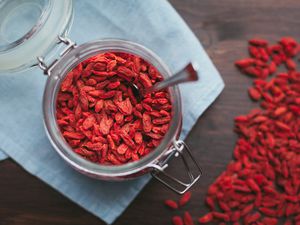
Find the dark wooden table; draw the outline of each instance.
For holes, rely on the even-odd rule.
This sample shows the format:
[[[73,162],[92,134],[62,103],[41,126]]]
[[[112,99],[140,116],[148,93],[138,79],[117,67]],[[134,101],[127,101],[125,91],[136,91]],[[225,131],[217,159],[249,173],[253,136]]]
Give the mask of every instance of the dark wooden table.
[[[281,37],[287,35],[293,36],[300,41],[300,0],[227,0],[223,1],[217,0],[171,0],[172,4],[178,11],[190,26],[202,43],[221,74],[227,86],[220,96],[198,121],[188,137],[187,142],[192,148],[204,171],[204,175],[201,180],[193,189],[194,198],[183,210],[177,213],[182,214],[185,209],[190,211],[195,219],[206,210],[203,201],[207,188],[224,169],[230,160],[237,136],[233,132],[233,118],[239,114],[246,113],[256,105],[248,99],[246,90],[252,81],[241,74],[234,68],[233,63],[236,59],[246,56],[246,40],[253,37],[262,37],[274,42]],[[62,195],[25,171],[10,159],[0,162],[0,225],[40,224],[51,224],[61,225],[66,224],[79,225],[104,224],[101,220],[87,212],[67,199]],[[170,219],[173,214],[162,205],[163,200],[167,198],[174,198],[178,197],[153,179],[115,223],[117,225],[146,225],[171,224]],[[170,172],[183,173],[177,168],[172,168]]]

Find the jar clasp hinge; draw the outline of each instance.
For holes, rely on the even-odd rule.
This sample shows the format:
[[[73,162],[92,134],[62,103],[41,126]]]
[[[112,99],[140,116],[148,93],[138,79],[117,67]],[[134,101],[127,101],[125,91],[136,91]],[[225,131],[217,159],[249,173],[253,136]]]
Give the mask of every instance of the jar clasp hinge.
[[[182,194],[189,190],[199,179],[202,175],[202,170],[195,159],[189,148],[184,141],[180,140],[175,140],[173,146],[165,153],[169,156],[161,163],[148,165],[152,168],[151,175],[166,186],[177,193]],[[183,164],[188,176],[188,182],[182,181],[175,177],[164,171],[168,166],[167,161],[173,156],[177,157],[181,157]],[[193,165],[195,169],[196,167],[196,172],[192,172],[191,167],[187,161],[187,156],[190,158]],[[186,151],[187,155],[185,156],[183,151]]]
[[[45,62],[44,57],[40,56],[38,58],[37,56],[38,64],[39,68],[43,70],[45,75],[50,76],[52,70],[56,65],[59,61],[59,58],[55,58],[48,66]],[[61,57],[65,55],[77,46],[76,43],[69,39],[69,38],[61,36],[58,36],[58,40],[57,44],[65,44],[66,46],[63,50],[59,55],[59,57]]]

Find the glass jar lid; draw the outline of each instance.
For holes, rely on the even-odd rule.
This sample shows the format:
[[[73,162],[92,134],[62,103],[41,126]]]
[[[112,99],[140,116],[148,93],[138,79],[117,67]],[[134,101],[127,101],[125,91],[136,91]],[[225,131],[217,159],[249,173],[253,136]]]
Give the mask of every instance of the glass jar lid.
[[[46,55],[56,44],[58,35],[62,35],[66,34],[71,23],[73,13],[72,0],[2,0],[0,3],[0,72],[6,72],[19,71],[30,67],[37,64],[37,57]]]

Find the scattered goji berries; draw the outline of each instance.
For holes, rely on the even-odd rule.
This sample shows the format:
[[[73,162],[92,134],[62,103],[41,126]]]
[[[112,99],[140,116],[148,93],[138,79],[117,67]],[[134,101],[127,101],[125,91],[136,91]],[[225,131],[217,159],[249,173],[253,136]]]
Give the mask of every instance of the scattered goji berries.
[[[129,82],[133,82],[141,89],[149,87],[163,79],[162,75],[149,63],[138,56],[122,52],[106,52],[89,58],[82,62],[69,72],[61,84],[57,97],[56,112],[57,122],[64,138],[74,151],[83,157],[95,163],[119,165],[132,161],[138,160],[149,153],[159,145],[166,132],[168,131],[172,107],[168,90],[161,91],[145,95],[139,102],[132,92]]]
[[[175,210],[180,209],[178,208],[182,207],[188,203],[192,195],[190,191],[188,191],[183,195],[180,198],[177,203],[175,200],[169,199],[165,200],[164,203],[168,208]],[[185,211],[183,217],[183,218],[179,216],[174,216],[172,219],[172,221],[173,225],[178,225],[182,224],[187,225],[194,225],[193,219],[189,212],[187,211]]]
[[[281,221],[286,220],[286,224],[298,224],[300,220],[300,119],[300,72],[296,72],[296,64],[293,59],[299,51],[299,45],[293,38],[285,37],[280,40],[278,44],[270,46],[266,40],[260,39],[253,39],[249,41],[249,52],[251,58],[239,60],[234,64],[244,73],[254,77],[253,87],[249,88],[249,96],[255,101],[260,101],[261,109],[254,109],[247,115],[235,117],[235,131],[240,135],[233,153],[234,159],[228,166],[226,171],[221,174],[209,189],[206,202],[211,212],[198,219],[200,223],[207,223],[212,221],[227,222],[234,224],[263,224],[268,225],[277,224]],[[278,73],[273,77],[269,77],[276,72],[279,65],[285,65],[287,71]]]
[[[283,224],[287,225],[294,224],[300,224],[300,72],[296,71],[297,66],[294,60],[300,50],[300,46],[292,37],[284,37],[276,45],[270,45],[266,40],[260,39],[249,40],[249,53],[251,57],[236,61],[235,65],[244,73],[254,77],[253,87],[249,88],[248,93],[251,99],[260,103],[260,108],[251,110],[249,114],[237,116],[235,120],[235,131],[239,136],[233,152],[234,159],[229,164],[226,169],[208,189],[205,201],[210,211],[198,219],[199,224],[214,222],[214,224],[231,224],[235,225],[244,224],[271,225]],[[283,64],[288,71],[282,72],[275,72]]]

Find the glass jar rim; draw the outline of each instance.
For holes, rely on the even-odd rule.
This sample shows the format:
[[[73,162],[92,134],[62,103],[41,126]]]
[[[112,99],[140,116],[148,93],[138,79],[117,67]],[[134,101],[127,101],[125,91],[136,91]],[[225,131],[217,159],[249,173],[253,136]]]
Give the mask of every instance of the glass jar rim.
[[[157,147],[149,154],[136,161],[116,166],[117,165],[102,165],[91,162],[76,154],[63,138],[56,122],[56,96],[62,80],[66,74],[80,62],[94,55],[104,52],[110,52],[114,51],[127,52],[133,54],[138,55],[156,67],[164,77],[168,77],[172,75],[170,70],[165,64],[157,55],[147,48],[139,44],[130,41],[119,39],[102,39],[83,44],[77,47],[61,58],[52,71],[47,81],[44,93],[43,103],[44,123],[48,137],[55,149],[60,155],[65,160],[74,167],[84,173],[95,176],[116,177],[131,175],[149,167],[150,164],[156,164],[161,156],[168,150],[173,143],[181,129],[181,100],[178,86],[170,87],[170,93],[172,104],[173,115],[171,120],[169,129],[158,147]]]

